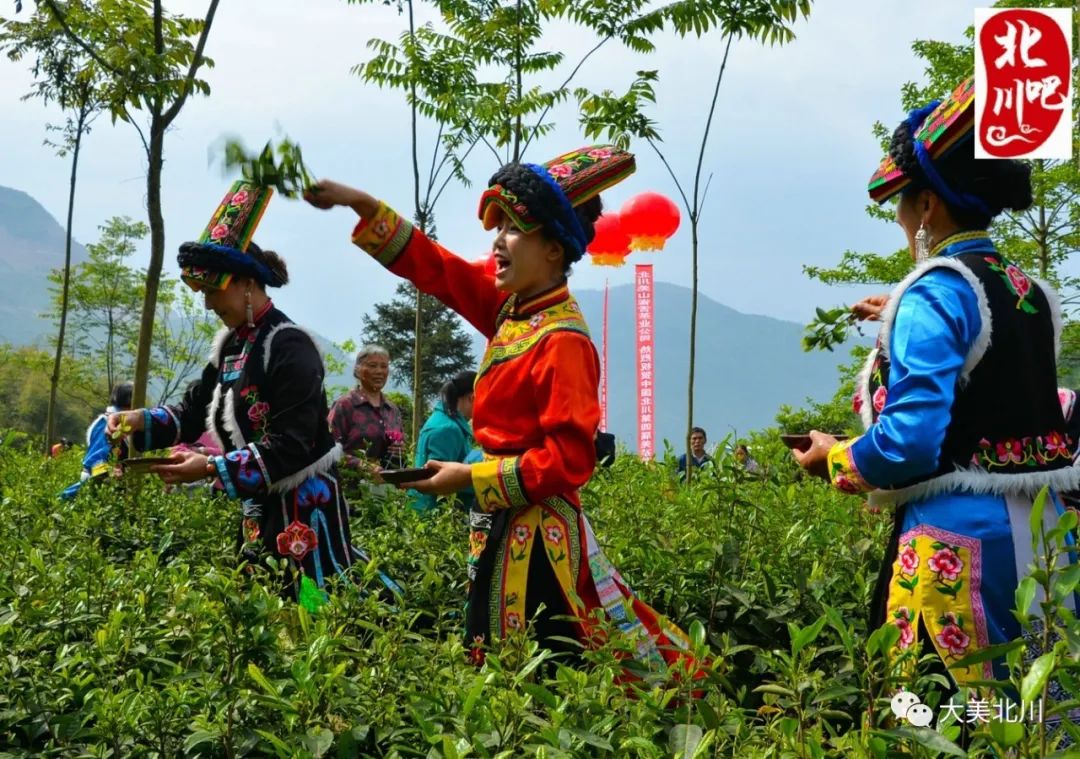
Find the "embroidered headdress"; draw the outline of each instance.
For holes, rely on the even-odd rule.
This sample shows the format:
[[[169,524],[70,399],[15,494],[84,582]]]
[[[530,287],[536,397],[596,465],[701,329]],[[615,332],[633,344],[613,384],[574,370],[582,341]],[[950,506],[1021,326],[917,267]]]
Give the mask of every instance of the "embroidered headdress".
[[[874,201],[882,203],[915,181],[932,189],[954,207],[991,214],[983,199],[970,193],[956,191],[947,184],[937,171],[934,164],[954,149],[973,150],[972,140],[974,121],[974,78],[970,77],[960,84],[946,100],[933,102],[910,113],[900,128],[907,128],[912,137],[912,145],[917,164],[906,172],[899,166],[892,152],[884,158],[869,182],[868,191]]]
[[[500,212],[506,215],[516,227],[527,233],[544,227],[563,244],[567,262],[572,263],[580,259],[592,238],[591,228],[587,231],[574,209],[626,178],[636,170],[634,155],[609,144],[584,147],[562,155],[542,165],[528,163],[504,165],[490,180],[490,186],[481,196],[478,214],[486,230],[497,226]]]
[[[234,274],[251,277],[265,286],[278,287],[284,284],[274,272],[249,254],[253,251],[259,251],[252,238],[272,195],[273,188],[256,186],[244,180],[238,180],[232,186],[218,207],[198,241],[181,244],[178,258],[182,279],[194,289],[210,288],[219,289],[226,287]]]

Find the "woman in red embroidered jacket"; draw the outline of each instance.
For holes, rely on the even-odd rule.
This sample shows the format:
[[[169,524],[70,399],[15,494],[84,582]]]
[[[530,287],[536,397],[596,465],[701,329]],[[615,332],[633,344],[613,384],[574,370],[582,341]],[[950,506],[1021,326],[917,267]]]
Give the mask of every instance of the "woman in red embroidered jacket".
[[[496,264],[495,281],[478,266],[449,253],[372,195],[331,182],[322,182],[306,198],[316,207],[349,206],[361,217],[352,240],[390,270],[457,311],[490,341],[477,373],[473,422],[475,437],[486,455],[482,463],[430,462],[437,475],[413,486],[422,493],[448,494],[472,485],[481,510],[473,512],[470,542],[470,587],[465,630],[479,660],[484,641],[503,637],[535,619],[535,634],[551,649],[561,648],[552,636],[575,638],[588,645],[595,634],[594,621],[601,610],[630,636],[641,659],[675,658],[672,645],[685,648],[685,637],[634,595],[602,553],[581,508],[577,490],[588,481],[595,467],[594,437],[599,423],[598,358],[579,308],[565,285],[569,267],[582,257],[601,209],[599,193],[634,172],[634,156],[613,147],[601,146],[570,152],[543,165],[511,164],[499,169],[481,199],[479,214],[486,229],[498,229],[493,247]]]

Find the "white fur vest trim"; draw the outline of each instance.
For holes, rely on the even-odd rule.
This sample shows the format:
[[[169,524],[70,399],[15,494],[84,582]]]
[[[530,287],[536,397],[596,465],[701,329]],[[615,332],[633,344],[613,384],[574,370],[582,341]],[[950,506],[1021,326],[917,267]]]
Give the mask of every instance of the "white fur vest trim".
[[[343,457],[344,453],[340,443],[335,443],[334,447],[317,460],[305,468],[269,485],[267,489],[271,492],[285,492],[297,487],[310,477],[327,472]]]

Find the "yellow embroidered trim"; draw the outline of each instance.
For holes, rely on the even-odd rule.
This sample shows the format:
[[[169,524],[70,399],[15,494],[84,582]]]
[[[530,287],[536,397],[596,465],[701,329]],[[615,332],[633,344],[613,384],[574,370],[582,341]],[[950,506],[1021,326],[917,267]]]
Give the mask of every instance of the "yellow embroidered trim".
[[[571,298],[548,309],[538,312],[528,319],[507,319],[502,322],[494,339],[489,343],[477,372],[477,379],[484,375],[492,366],[520,356],[527,352],[546,336],[554,331],[574,331],[589,338],[589,331],[575,300]]]
[[[857,439],[838,443],[831,448],[828,455],[828,473],[833,486],[845,493],[856,494],[870,491],[876,489],[861,476],[850,451],[852,445],[856,442]]]
[[[484,511],[491,511],[502,508],[519,507],[529,505],[522,485],[519,464],[520,456],[489,459],[472,465],[471,470],[472,482],[479,504]]]
[[[380,200],[379,209],[375,215],[358,226],[352,239],[353,243],[360,247],[386,267],[390,267],[400,255],[408,243],[413,231],[413,225]]]
[[[989,239],[989,234],[985,231],[970,231],[950,236],[933,247],[929,255],[933,257],[937,255],[947,246],[960,242],[982,239]]]
[[[989,645],[986,616],[980,592],[983,559],[980,541],[921,524],[900,537],[887,598],[887,621],[900,628],[901,634],[896,649],[898,653],[910,649],[918,653],[921,649],[918,645],[924,627],[939,655],[947,666]],[[992,664],[988,661],[960,669],[949,666],[950,675],[960,684],[993,678]],[[904,670],[913,669],[913,661]]]
[[[106,473],[110,471],[110,466],[107,462],[103,462],[95,465],[91,468],[91,476],[96,477]]]

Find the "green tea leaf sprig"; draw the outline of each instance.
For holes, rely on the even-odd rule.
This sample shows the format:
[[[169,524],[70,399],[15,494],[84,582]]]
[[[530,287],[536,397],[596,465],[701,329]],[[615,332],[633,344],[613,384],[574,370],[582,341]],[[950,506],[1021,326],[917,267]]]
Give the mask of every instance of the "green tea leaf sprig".
[[[816,318],[806,327],[802,342],[803,351],[822,350],[833,351],[835,347],[842,344],[848,339],[852,327],[861,335],[863,334],[855,315],[848,306],[842,306],[827,310],[820,308],[816,308]]]
[[[301,149],[299,145],[285,138],[276,145],[270,140],[259,153],[249,153],[241,141],[230,139],[224,145],[224,165],[227,170],[239,168],[244,179],[262,187],[272,187],[285,197],[295,199],[302,196],[304,192],[312,188],[316,180],[304,162]]]

